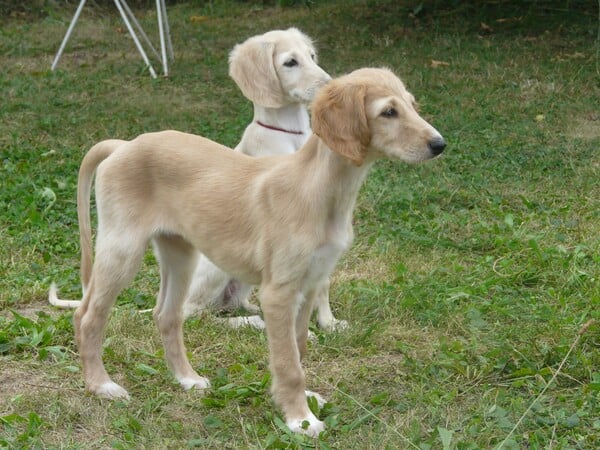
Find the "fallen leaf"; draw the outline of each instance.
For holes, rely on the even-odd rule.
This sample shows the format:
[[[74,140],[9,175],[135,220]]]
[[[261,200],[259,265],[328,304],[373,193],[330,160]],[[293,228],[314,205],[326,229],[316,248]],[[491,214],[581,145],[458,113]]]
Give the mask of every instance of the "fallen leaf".
[[[191,16],[190,18],[190,22],[195,23],[200,23],[204,22],[208,20],[208,17],[206,16]]]
[[[585,54],[584,54],[580,52],[574,52],[576,53],[568,54],[564,54],[563,56],[569,59],[581,59],[586,57]]]
[[[481,22],[480,26],[482,30],[489,33],[493,32],[493,28],[486,24],[487,23]]]
[[[433,68],[437,68],[450,65],[450,63],[443,61],[435,60],[431,60],[431,62],[430,66]]]
[[[537,114],[535,118],[536,122],[541,122],[545,120],[545,115],[541,114]]]
[[[517,16],[519,17],[506,18],[502,18],[496,19],[496,22],[499,23],[513,22],[517,21],[521,21],[523,18],[523,16]]]

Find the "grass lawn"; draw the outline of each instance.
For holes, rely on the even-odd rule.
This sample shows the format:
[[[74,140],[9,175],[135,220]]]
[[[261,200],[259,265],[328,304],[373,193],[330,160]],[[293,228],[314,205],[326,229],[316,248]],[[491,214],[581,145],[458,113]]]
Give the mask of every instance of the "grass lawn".
[[[0,448],[153,448],[486,449],[600,449],[600,78],[598,4],[581,1],[466,2],[334,0],[291,6],[284,2],[187,1],[168,7],[176,58],[169,78],[151,79],[114,7],[87,5],[55,73],[48,70],[78,1],[36,16],[13,14],[0,18],[0,442]],[[53,309],[45,302],[51,281],[56,281],[64,298],[79,298],[79,244],[75,199],[77,170],[82,157],[93,143],[108,137],[131,138],[143,132],[170,128],[200,134],[233,147],[252,116],[252,107],[227,75],[227,54],[233,46],[251,35],[295,25],[317,40],[321,64],[333,76],[366,66],[388,66],[402,77],[419,102],[422,114],[443,134],[449,145],[443,158],[415,167],[396,162],[378,162],[362,190],[355,214],[355,242],[333,273],[331,299],[337,317],[350,321],[350,329],[329,335],[318,330],[305,362],[308,386],[331,400],[318,414],[328,427],[317,440],[290,434],[270,398],[265,335],[257,330],[227,330],[211,315],[186,322],[186,343],[193,365],[214,384],[205,396],[181,390],[165,366],[161,344],[150,315],[136,312],[152,306],[158,285],[157,269],[150,251],[134,284],[122,294],[110,320],[104,351],[107,368],[133,395],[130,402],[100,400],[85,393],[72,327],[72,312]],[[156,14],[150,6],[136,13],[156,43]]]

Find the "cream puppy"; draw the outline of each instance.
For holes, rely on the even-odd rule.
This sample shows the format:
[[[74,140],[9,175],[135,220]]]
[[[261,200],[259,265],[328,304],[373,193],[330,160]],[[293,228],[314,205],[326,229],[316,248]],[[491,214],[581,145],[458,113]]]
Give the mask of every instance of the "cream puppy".
[[[127,391],[110,378],[102,361],[102,343],[107,320],[118,294],[134,279],[150,241],[154,246],[160,267],[161,281],[154,317],[162,339],[168,366],[184,389],[206,389],[210,381],[196,373],[188,359],[183,339],[183,304],[200,253],[244,283],[260,286],[260,302],[265,320],[274,400],[282,411],[291,430],[316,437],[325,426],[308,408],[301,359],[307,349],[308,322],[315,298],[353,238],[352,215],[359,190],[375,160],[387,158],[416,164],[441,154],[446,145],[440,133],[421,117],[414,108],[414,99],[402,82],[387,69],[362,69],[332,81],[319,91],[312,105],[313,134],[298,152],[288,155],[253,158],[198,136],[172,131],[144,134],[130,141],[110,140],[98,143],[85,155],[79,172],[77,196],[82,258],[80,271],[85,294],[74,316],[75,337],[81,358],[86,389],[100,397],[129,398]],[[96,199],[98,222],[95,259],[92,264],[90,197],[93,176],[96,172]]]

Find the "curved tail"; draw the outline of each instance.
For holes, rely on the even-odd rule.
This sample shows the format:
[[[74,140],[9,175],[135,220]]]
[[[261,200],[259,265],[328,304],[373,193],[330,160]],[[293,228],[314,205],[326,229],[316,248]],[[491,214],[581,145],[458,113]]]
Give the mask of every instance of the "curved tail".
[[[77,194],[77,207],[80,235],[81,260],[80,273],[83,292],[84,294],[90,281],[93,261],[92,237],[90,215],[90,200],[93,176],[99,164],[107,158],[120,146],[129,141],[115,139],[111,139],[100,142],[92,147],[84,157],[79,170]],[[49,303],[60,308],[77,308],[82,302],[78,300],[62,300],[58,298],[56,286],[53,282],[49,291]]]

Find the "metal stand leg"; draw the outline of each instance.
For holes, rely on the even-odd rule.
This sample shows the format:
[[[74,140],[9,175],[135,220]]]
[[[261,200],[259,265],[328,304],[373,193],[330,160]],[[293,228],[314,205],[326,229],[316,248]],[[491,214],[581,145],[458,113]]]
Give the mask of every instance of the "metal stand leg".
[[[131,10],[125,0],[120,0],[123,7],[130,19],[136,27],[138,31],[146,43],[150,48],[158,60],[160,59],[160,55],[152,44],[148,37],[141,26]]]
[[[161,0],[156,0],[157,12],[158,24],[162,58],[163,70],[165,76],[168,76],[168,65],[166,53],[166,47],[163,23],[163,14]]]
[[[169,24],[166,7],[165,0],[161,0],[161,4],[162,8],[164,25],[167,43],[167,48],[169,57],[172,62],[174,60],[174,56],[171,38]]]
[[[156,73],[150,62],[133,29],[120,2],[125,0],[114,0],[115,4],[117,7],[124,21],[129,32],[133,39],[135,44],[151,74],[152,78],[157,78]]]
[[[157,78],[156,73],[147,56],[130,22],[133,22],[142,37],[157,58],[157,59],[162,60],[164,75],[168,76],[168,69],[167,50],[172,61],[173,59],[173,52],[168,21],[165,0],[156,0],[159,31],[161,46],[161,56],[157,52],[126,2],[126,0],[113,0],[134,42],[152,77]],[[67,43],[78,20],[82,10],[87,0],[81,0],[81,1],[70,24],[52,64],[51,71],[55,69]]]
[[[54,71],[63,52],[67,42],[68,41],[76,23],[87,0],[81,0],[81,1],[71,22],[65,35],[58,51],[51,66],[51,70]]]

